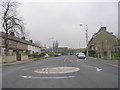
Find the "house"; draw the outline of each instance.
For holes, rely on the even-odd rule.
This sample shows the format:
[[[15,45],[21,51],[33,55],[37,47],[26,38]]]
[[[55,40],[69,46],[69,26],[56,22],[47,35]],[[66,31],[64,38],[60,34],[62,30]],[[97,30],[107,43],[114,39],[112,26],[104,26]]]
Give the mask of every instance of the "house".
[[[19,38],[14,36],[16,35],[12,34],[9,34],[8,37],[8,45],[9,51],[8,49],[8,53],[7,57],[4,53],[5,47],[4,41],[5,43],[5,38],[6,34],[4,32],[0,32],[0,38],[2,38],[2,45],[0,49],[1,49],[0,52],[1,50],[2,59],[3,63],[9,62],[13,62],[17,60],[20,61],[20,60],[24,60],[29,59],[29,55],[30,53],[33,54],[32,52],[33,50],[35,54],[36,53],[40,54],[41,53],[40,48],[40,47],[29,41],[25,40],[25,37]]]
[[[35,45],[31,39],[28,44],[28,52],[29,58],[33,58],[31,57],[35,54],[39,55],[40,53],[41,55],[41,47],[36,45],[36,43]]]
[[[89,53],[90,56],[94,56],[107,59],[111,59],[112,52],[115,52],[116,50],[116,46],[118,46],[118,40],[115,35],[114,36],[112,32],[108,32],[106,29],[108,28],[104,27],[101,27],[99,31],[93,35],[89,42],[87,46]]]

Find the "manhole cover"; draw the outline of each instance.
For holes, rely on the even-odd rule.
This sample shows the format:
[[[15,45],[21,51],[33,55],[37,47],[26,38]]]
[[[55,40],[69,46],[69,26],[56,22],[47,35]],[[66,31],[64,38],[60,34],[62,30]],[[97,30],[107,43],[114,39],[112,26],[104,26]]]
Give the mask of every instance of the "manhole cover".
[[[38,69],[33,72],[37,73],[48,74],[60,74],[67,73],[71,73],[75,72],[80,71],[80,68],[72,67],[54,67],[52,68],[46,68]]]

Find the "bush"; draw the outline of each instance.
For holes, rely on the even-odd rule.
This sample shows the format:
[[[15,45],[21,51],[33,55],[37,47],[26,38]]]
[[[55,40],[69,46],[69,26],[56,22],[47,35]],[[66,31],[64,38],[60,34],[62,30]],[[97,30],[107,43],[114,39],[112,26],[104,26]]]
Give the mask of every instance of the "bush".
[[[40,57],[44,57],[45,55],[45,53],[41,53],[40,56]]]
[[[40,58],[42,56],[35,54],[34,53],[33,58]]]
[[[95,51],[94,50],[90,50],[92,51],[89,51],[89,56],[96,57]]]
[[[111,56],[112,58],[112,60],[120,60],[120,53],[116,52],[112,52]]]

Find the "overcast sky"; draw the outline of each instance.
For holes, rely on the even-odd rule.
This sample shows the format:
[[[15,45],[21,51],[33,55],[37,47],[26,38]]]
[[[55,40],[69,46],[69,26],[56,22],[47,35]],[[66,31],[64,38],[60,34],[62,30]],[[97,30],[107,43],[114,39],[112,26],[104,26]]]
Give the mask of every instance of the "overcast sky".
[[[49,44],[49,39],[50,41],[52,46],[52,44],[53,40],[58,40],[60,46],[66,46],[74,48],[84,47],[86,46],[85,29],[86,29],[85,25],[87,24],[88,25],[88,29],[89,41],[92,36],[95,33],[101,28],[99,27],[107,27],[107,31],[111,32],[115,32],[114,33],[116,36],[118,32],[118,3],[116,2],[80,2],[76,1],[66,2],[65,1],[57,2],[52,0],[52,2],[48,1],[44,2],[42,0],[39,2],[32,0],[30,1],[32,2],[22,2],[21,6],[20,4],[19,12],[20,16],[22,16],[26,25],[26,29],[30,34],[30,35],[29,39],[33,39],[33,41],[40,40],[43,46],[45,43],[48,48]],[[83,26],[81,28],[79,24],[83,24]],[[55,39],[50,39],[53,37]]]

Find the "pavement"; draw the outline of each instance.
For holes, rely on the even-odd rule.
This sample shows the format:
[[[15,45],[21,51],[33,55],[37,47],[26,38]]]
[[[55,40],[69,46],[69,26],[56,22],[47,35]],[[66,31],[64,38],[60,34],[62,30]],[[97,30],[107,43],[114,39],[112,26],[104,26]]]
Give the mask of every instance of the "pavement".
[[[0,64],[0,65],[4,65],[2,66],[7,65],[11,65],[22,64],[32,61],[34,61],[36,58],[32,59],[30,59],[18,61],[7,63]],[[46,58],[48,58],[47,56]],[[44,57],[43,59],[45,59]],[[49,58],[50,58],[50,57],[49,56]],[[38,59],[38,58],[37,57],[37,59]],[[42,58],[41,59],[42,61]]]
[[[33,61],[35,59],[29,59],[27,60],[23,60],[10,63],[6,63],[0,64],[1,65],[10,65],[21,64],[26,63],[30,61]]]
[[[118,63],[118,60],[107,60],[98,58],[88,57],[92,59],[92,60],[96,60],[104,64],[106,64],[116,67],[120,67]]]
[[[67,56],[62,56],[58,57],[48,58],[44,60],[40,60],[28,62],[23,64],[5,65],[2,66],[2,87],[5,88],[118,88],[118,68],[115,66],[110,66],[112,65],[102,63],[98,60],[94,58],[90,57],[89,56],[86,60],[78,59],[77,58],[77,57],[73,55],[69,55]]]

